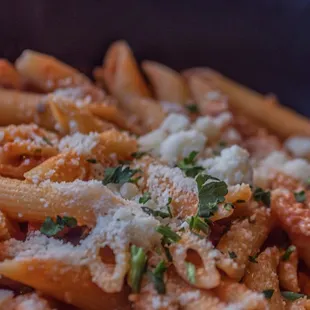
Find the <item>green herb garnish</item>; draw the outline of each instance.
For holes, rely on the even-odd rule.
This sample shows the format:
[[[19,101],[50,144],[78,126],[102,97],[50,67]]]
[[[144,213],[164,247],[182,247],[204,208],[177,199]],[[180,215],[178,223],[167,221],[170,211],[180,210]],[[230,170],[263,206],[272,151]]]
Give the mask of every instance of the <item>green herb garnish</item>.
[[[61,217],[57,215],[55,223],[51,217],[47,217],[41,227],[40,230],[41,233],[49,237],[54,236],[56,235],[66,227],[72,228],[77,226],[77,220],[73,217],[66,216],[62,217]]]
[[[138,247],[132,244],[131,249],[131,256],[130,265],[129,278],[129,282],[132,288],[133,293],[138,293],[140,292],[142,276],[145,271],[145,269],[147,261],[147,257],[143,249]]]
[[[148,207],[142,206],[144,207],[141,207],[143,211],[149,215],[151,215],[155,217],[167,218],[170,217],[170,214],[165,212],[163,212],[159,210],[154,210]]]
[[[234,205],[231,203],[225,203],[224,205],[224,209],[228,211],[231,211],[229,210],[234,209]]]
[[[227,184],[225,182],[206,174],[199,174],[196,178],[198,189],[199,202],[198,209],[198,215],[204,218],[208,218],[216,212],[218,208],[218,204],[225,201],[225,196],[228,192]],[[211,181],[207,183],[207,181]]]
[[[191,284],[195,284],[196,280],[196,269],[195,265],[189,262],[185,262],[187,271],[187,277],[189,281]]]
[[[136,180],[131,178],[141,170],[137,169],[131,169],[128,167],[120,166],[118,166],[114,168],[106,168],[104,172],[104,178],[102,182],[105,185],[110,184],[108,183],[123,184],[129,182],[133,183]]]
[[[135,152],[131,154],[132,157],[138,159],[139,159],[148,154],[147,152],[139,151],[137,152]]]
[[[86,161],[90,163],[95,164],[97,163],[97,160],[93,158],[89,158],[91,159],[86,159]]]
[[[144,204],[148,202],[150,199],[151,201],[151,196],[149,192],[144,192],[142,197],[139,198],[139,203]]]
[[[303,294],[287,291],[282,291],[281,294],[285,299],[292,301],[294,301],[301,298],[306,297],[308,296]]]
[[[235,202],[238,203],[245,203],[247,201],[239,199]]]
[[[295,199],[297,202],[304,202],[306,199],[306,195],[305,191],[299,191],[301,192],[296,192],[294,193]]]
[[[152,281],[156,290],[159,294],[165,294],[166,292],[166,290],[164,280],[164,274],[167,269],[167,268],[164,261],[163,260],[155,267],[154,271],[150,273]]]
[[[235,252],[233,251],[229,252],[231,251],[228,252],[230,258],[233,259],[237,258],[237,256]]]
[[[171,227],[161,225],[156,228],[156,230],[157,232],[163,235],[163,240],[165,244],[169,244],[177,242],[182,238],[176,233],[169,228]]]
[[[202,232],[207,235],[209,234],[209,225],[201,218],[196,215],[197,216],[193,216],[189,219],[187,221],[189,225],[190,231],[194,232],[194,233],[198,234],[201,232]]]
[[[263,202],[266,206],[270,207],[270,200],[271,196],[270,191],[265,191],[261,188],[256,188],[253,194],[253,197],[255,201],[259,201]]]
[[[288,247],[282,257],[282,260],[285,261],[289,260],[290,256],[296,249],[297,248],[293,245],[292,245]]]
[[[185,106],[190,113],[199,113],[199,109],[197,104],[190,104]]]
[[[271,299],[272,295],[273,297],[274,289],[268,289],[261,292],[263,293],[263,294],[266,299]]]
[[[180,169],[184,171],[185,175],[189,177],[193,177],[193,178],[199,173],[205,169],[201,166],[196,165],[196,157],[198,153],[197,151],[192,151],[190,154],[177,164],[177,165]]]
[[[53,145],[49,139],[47,137],[43,136],[42,138],[48,145],[53,146]]]
[[[170,204],[171,204],[172,200],[172,197],[168,197],[168,200],[166,205],[170,218],[172,218],[173,217]]]
[[[252,263],[258,263],[256,259],[257,259],[258,255],[258,253],[252,256],[248,256],[248,260]]]

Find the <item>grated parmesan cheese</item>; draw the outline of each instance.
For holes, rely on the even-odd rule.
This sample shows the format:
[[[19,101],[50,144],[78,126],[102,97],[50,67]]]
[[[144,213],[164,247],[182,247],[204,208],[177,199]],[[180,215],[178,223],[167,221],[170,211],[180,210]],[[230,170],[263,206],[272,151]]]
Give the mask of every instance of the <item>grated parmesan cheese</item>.
[[[78,155],[84,155],[86,156],[91,154],[91,150],[98,145],[98,144],[100,140],[100,135],[97,133],[91,133],[87,135],[85,135],[80,133],[76,133],[71,136],[66,136],[62,138],[59,144],[59,150],[63,152],[63,151],[67,151],[72,150]]]

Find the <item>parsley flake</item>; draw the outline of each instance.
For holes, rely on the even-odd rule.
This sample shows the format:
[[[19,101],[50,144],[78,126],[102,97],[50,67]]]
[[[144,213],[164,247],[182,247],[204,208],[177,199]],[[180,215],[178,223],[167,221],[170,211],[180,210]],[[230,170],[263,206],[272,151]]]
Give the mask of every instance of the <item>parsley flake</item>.
[[[139,203],[144,204],[148,202],[150,199],[151,201],[151,196],[149,192],[144,192],[142,197],[139,198]]]
[[[117,166],[118,167],[110,168],[106,168],[104,172],[104,178],[102,182],[105,185],[110,184],[108,183],[123,184],[129,182],[135,182],[135,179],[132,179],[133,176],[141,170],[137,169],[130,169],[129,167]]]
[[[44,142],[51,146],[53,146],[53,145],[49,139],[45,136],[44,136],[41,138],[45,141]]]
[[[166,290],[164,280],[164,273],[166,272],[167,268],[164,261],[163,260],[158,263],[153,272],[150,273],[152,281],[154,285],[154,287],[158,293],[159,294],[165,294],[166,292]]]
[[[97,163],[97,160],[93,158],[89,158],[91,159],[86,159],[86,161],[90,163],[95,164]]]
[[[231,209],[234,209],[234,205],[231,203],[225,203],[224,205],[224,209],[227,211],[231,211]]]
[[[196,269],[195,265],[189,262],[185,262],[187,271],[187,277],[189,281],[191,284],[195,284],[196,280]]]
[[[135,152],[131,154],[132,157],[138,159],[142,158],[143,156],[147,155],[147,152],[139,151],[137,152]]]
[[[295,300],[308,296],[306,295],[297,293],[289,291],[282,291],[281,294],[284,298],[291,301],[295,301]]]
[[[252,263],[258,263],[256,259],[257,259],[258,255],[258,253],[252,256],[248,256],[248,260]]]
[[[165,244],[169,244],[177,242],[182,238],[176,233],[169,228],[171,227],[161,225],[156,228],[156,230],[157,232],[163,235],[163,240]]]
[[[51,217],[47,217],[41,227],[40,230],[41,233],[49,237],[57,235],[60,232],[66,227],[72,228],[77,226],[77,221],[75,218],[67,216],[61,217],[57,215],[55,223]]]
[[[138,293],[140,292],[142,276],[145,271],[145,269],[147,261],[147,257],[143,249],[138,247],[132,244],[131,249],[131,256],[130,265],[129,278],[129,282],[132,288],[133,293]]]
[[[288,247],[282,257],[282,260],[285,261],[289,260],[290,256],[296,249],[297,248],[293,245],[292,245]]]
[[[270,200],[271,196],[270,191],[265,191],[261,188],[256,188],[253,194],[253,197],[255,201],[260,201],[264,203],[267,207],[270,207]]]
[[[299,191],[301,192],[296,192],[294,193],[295,199],[297,202],[301,202],[300,203],[305,201],[306,199],[306,195],[305,191]]]
[[[199,109],[197,104],[190,104],[185,106],[190,113],[199,113]]]
[[[229,252],[231,251],[228,252],[230,258],[233,259],[237,258],[237,256],[235,252],[233,251]]]
[[[198,153],[197,151],[192,151],[190,154],[177,164],[178,167],[182,170],[183,170],[186,176],[194,178],[197,174],[204,170],[205,169],[201,166],[196,165],[196,157]]]
[[[196,215],[197,216],[193,216],[189,219],[187,221],[189,225],[190,231],[195,232],[193,233],[198,233],[202,232],[207,235],[209,234],[209,225],[202,219]]]
[[[216,212],[218,208],[218,204],[225,201],[225,196],[228,192],[227,184],[225,182],[206,174],[199,174],[196,178],[198,189],[199,202],[198,209],[198,215],[204,218],[208,218]]]
[[[274,291],[274,289],[265,289],[267,290],[263,290],[262,292],[265,298],[267,299],[271,299],[273,295]]]
[[[159,210],[154,210],[148,207],[142,206],[144,207],[141,207],[144,212],[149,215],[151,215],[155,217],[167,218],[170,217],[170,214]]]

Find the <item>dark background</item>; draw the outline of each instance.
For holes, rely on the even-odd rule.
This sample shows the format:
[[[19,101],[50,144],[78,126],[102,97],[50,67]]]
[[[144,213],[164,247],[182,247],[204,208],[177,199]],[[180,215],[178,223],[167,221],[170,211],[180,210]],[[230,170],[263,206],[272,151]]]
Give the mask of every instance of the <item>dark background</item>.
[[[157,60],[178,69],[182,69],[193,66],[209,66],[263,93],[272,92],[278,95],[282,103],[293,107],[298,111],[310,116],[309,100],[310,94],[310,1],[295,0],[269,1],[258,0],[238,1],[234,0],[226,1],[168,1],[146,1],[62,0],[18,0],[4,1],[0,0],[0,56],[15,60],[24,48],[29,48],[54,55],[89,74],[94,66],[100,63],[107,48],[112,41],[119,39],[126,39],[132,47],[138,60],[147,59]]]

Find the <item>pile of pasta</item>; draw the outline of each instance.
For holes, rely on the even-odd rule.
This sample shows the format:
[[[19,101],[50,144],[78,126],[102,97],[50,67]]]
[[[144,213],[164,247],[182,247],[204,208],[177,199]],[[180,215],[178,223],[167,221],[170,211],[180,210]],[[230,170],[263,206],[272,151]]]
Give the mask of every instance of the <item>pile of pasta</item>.
[[[114,309],[204,309],[225,310],[284,309],[295,310],[310,309],[310,191],[310,123],[307,119],[280,105],[274,95],[263,96],[238,84],[209,68],[193,68],[180,73],[153,61],[142,61],[143,75],[127,42],[119,41],[112,44],[105,55],[102,65],[94,70],[94,80],[53,57],[30,50],[25,50],[13,65],[4,59],[0,60],[0,220],[0,310],[23,310],[80,309],[91,310]]]

